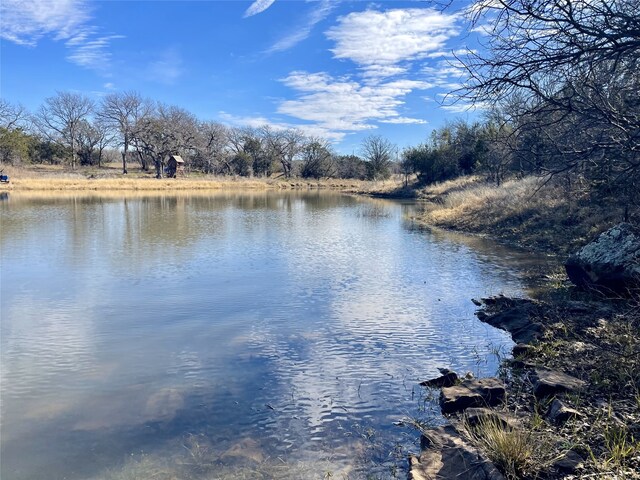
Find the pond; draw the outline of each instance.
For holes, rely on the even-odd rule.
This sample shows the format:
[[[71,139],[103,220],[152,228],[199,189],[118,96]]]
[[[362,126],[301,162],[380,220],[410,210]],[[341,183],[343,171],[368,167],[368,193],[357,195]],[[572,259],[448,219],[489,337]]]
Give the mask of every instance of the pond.
[[[522,295],[526,288],[521,271],[532,262],[532,257],[480,239],[421,230],[411,223],[414,205],[328,193],[229,192],[217,194],[11,195],[1,202],[1,477],[6,480],[36,479],[405,478],[407,452],[418,450],[419,433],[407,424],[441,422],[434,395],[418,385],[420,381],[438,374],[438,366],[481,375],[496,374],[499,354],[512,345],[508,335],[476,320],[471,298],[500,293]]]

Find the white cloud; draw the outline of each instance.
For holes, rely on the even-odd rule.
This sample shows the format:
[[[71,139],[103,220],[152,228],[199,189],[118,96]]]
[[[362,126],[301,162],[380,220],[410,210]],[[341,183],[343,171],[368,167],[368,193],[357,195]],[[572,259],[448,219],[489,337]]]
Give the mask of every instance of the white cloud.
[[[0,4],[0,14],[2,18],[0,36],[5,39],[21,45],[35,46],[40,38],[51,33],[57,39],[68,39],[90,19],[88,4],[85,0],[3,0]]]
[[[408,68],[400,66],[394,65],[369,65],[362,68],[361,71],[362,77],[367,80],[374,82],[376,82],[384,78],[391,77],[403,74],[408,72]]]
[[[345,137],[346,133],[342,132],[336,132],[320,126],[311,124],[298,124],[273,121],[261,116],[242,116],[234,115],[223,111],[219,111],[218,115],[220,119],[233,126],[244,127],[259,128],[267,125],[276,130],[296,129],[301,131],[306,135],[314,137],[321,137],[331,141],[339,142]]]
[[[273,46],[269,48],[267,52],[270,53],[288,50],[307,38],[310,34],[314,26],[323,20],[329,15],[336,5],[336,0],[321,0],[317,8],[312,11],[307,18],[304,23],[293,32],[276,42]]]
[[[351,13],[339,19],[339,23],[327,31],[326,36],[337,43],[332,50],[336,58],[349,59],[362,66],[377,65],[394,65],[400,62],[422,58],[433,52],[442,50],[447,40],[458,34],[459,30],[457,23],[460,16],[453,14],[445,14],[438,10],[426,8],[391,9],[384,12],[371,10]]]
[[[40,39],[46,36],[51,36],[58,41],[65,41],[65,46],[70,50],[67,59],[71,62],[85,68],[101,71],[107,70],[110,60],[109,45],[112,40],[122,38],[118,35],[100,35],[96,28],[89,25],[91,18],[91,8],[88,2],[83,0],[1,0],[0,7],[1,26],[0,37],[20,45],[35,47]]]
[[[393,117],[386,120],[381,120],[381,123],[396,124],[425,124],[429,123],[426,120],[406,117]]]
[[[377,128],[375,122],[394,122],[401,117],[398,110],[404,103],[403,98],[414,90],[431,88],[431,83],[413,80],[400,80],[384,83],[379,83],[374,86],[364,85],[350,78],[334,78],[325,73],[292,72],[289,76],[282,80],[284,84],[296,90],[300,93],[296,99],[283,101],[278,108],[278,113],[285,114],[298,119],[313,123],[319,127],[334,132],[353,132]]]
[[[454,89],[459,88],[461,84],[466,78],[467,74],[457,60],[443,60],[436,63],[435,66],[424,66],[422,69],[422,74],[424,74],[427,80],[437,86],[450,89]]]
[[[269,8],[276,0],[255,0],[245,12],[244,14],[244,18],[250,17],[261,13]]]
[[[465,113],[469,112],[487,110],[490,108],[490,104],[483,102],[479,102],[474,104],[466,102],[461,101],[457,101],[454,99],[451,104],[442,105],[441,108],[449,112],[454,113]]]
[[[280,129],[266,118],[261,116],[240,116],[228,113],[224,111],[220,111],[218,114],[219,118],[223,120],[227,123],[233,126],[240,126],[244,127],[259,128],[268,125],[272,126],[275,129]]]

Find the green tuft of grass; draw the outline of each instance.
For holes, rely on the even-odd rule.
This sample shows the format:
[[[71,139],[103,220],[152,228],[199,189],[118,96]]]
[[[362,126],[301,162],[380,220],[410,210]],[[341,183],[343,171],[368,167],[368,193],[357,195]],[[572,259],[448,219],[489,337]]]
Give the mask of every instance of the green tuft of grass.
[[[540,470],[551,461],[552,444],[542,433],[537,433],[532,429],[518,428],[505,425],[498,417],[488,416],[479,421],[476,425],[471,425],[464,420],[463,424],[464,428],[473,444],[477,446],[496,466],[509,479],[517,479]]]

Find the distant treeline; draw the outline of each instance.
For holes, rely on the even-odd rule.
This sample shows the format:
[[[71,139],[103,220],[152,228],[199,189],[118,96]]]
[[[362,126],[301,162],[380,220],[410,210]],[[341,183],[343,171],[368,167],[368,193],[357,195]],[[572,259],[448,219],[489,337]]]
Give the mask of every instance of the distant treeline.
[[[326,139],[305,135],[301,130],[276,128],[266,125],[260,128],[230,127],[217,122],[200,120],[190,112],[182,108],[145,99],[135,91],[108,94],[98,105],[80,93],[59,92],[46,100],[36,113],[29,113],[21,106],[0,99],[0,161],[7,164],[43,163],[66,164],[72,168],[82,165],[100,166],[106,161],[121,160],[124,174],[133,162],[144,170],[154,169],[158,177],[162,176],[164,166],[171,155],[182,155],[189,170],[208,174],[265,177],[280,175],[287,177],[324,178],[384,179],[390,176],[397,161],[397,147],[380,136],[371,135],[362,142],[361,155],[337,155]]]

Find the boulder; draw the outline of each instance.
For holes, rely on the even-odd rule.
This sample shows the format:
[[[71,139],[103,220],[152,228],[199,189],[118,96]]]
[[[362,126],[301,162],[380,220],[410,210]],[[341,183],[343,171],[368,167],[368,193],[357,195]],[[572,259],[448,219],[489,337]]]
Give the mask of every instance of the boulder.
[[[561,393],[577,391],[582,389],[586,386],[585,382],[562,372],[541,367],[535,369],[534,375],[536,379],[534,385],[534,394],[537,398],[552,397]]]
[[[621,223],[603,233],[594,241],[588,244],[569,257],[565,263],[566,272],[572,282],[578,286],[622,292],[640,285],[640,228],[628,223]]]
[[[568,407],[565,403],[558,399],[554,399],[550,406],[547,414],[547,418],[552,422],[560,425],[566,423],[568,420],[583,416],[580,412],[572,408]]]
[[[440,399],[440,405],[443,413],[452,413],[462,411],[471,407],[482,407],[493,406],[503,403],[506,397],[506,391],[503,383],[496,378],[485,378],[476,380],[465,380],[458,385],[442,388]]]
[[[453,371],[449,369],[445,368],[440,368],[439,370],[442,375],[438,377],[421,382],[420,381],[420,385],[427,387],[435,388],[450,387],[456,384],[458,380],[458,375]]]
[[[424,449],[419,456],[410,456],[410,471],[408,476],[409,480],[445,480],[456,479],[479,480],[504,480],[504,477],[491,462],[476,449],[464,441],[452,426],[445,426],[425,432],[421,440]]]

